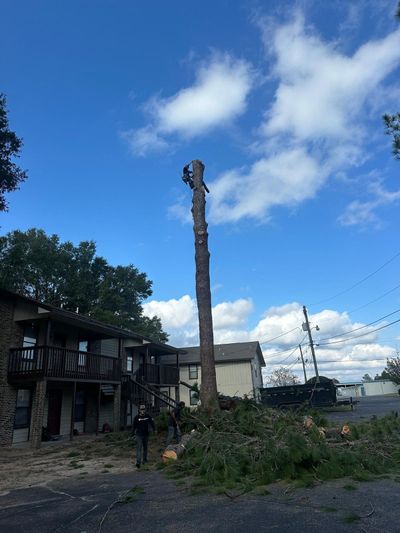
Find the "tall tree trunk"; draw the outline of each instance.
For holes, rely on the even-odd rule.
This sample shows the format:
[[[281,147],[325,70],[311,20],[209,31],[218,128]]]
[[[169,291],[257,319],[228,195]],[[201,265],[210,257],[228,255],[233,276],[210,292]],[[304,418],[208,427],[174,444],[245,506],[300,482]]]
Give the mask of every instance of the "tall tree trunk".
[[[208,248],[208,238],[207,225],[205,217],[205,190],[203,181],[204,165],[201,161],[195,159],[192,163],[193,173],[193,193],[192,212],[194,223],[195,247],[196,279],[196,293],[198,310],[199,326],[201,373],[201,380],[200,397],[202,406],[208,409],[216,408],[218,399],[217,392],[214,353],[213,324],[212,320],[210,280],[209,269],[210,254]]]

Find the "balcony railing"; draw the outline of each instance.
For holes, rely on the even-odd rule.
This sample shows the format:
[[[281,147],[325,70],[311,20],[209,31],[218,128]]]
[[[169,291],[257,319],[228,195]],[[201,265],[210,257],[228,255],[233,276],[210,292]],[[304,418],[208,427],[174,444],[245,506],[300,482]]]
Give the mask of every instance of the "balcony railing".
[[[50,346],[35,346],[26,348],[14,348],[10,350],[8,374],[10,379],[28,378],[32,379],[49,378],[84,380],[100,381],[104,382],[109,381],[121,381],[121,363],[120,359],[69,349]]]
[[[144,381],[151,384],[164,385],[173,385],[177,386],[179,383],[179,368],[166,365],[141,364],[138,371],[138,377]]]

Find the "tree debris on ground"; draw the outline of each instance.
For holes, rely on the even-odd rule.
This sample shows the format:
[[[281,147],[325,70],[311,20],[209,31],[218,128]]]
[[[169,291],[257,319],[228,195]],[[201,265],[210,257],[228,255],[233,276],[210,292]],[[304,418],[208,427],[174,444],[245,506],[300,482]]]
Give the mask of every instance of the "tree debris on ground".
[[[235,410],[215,412],[209,417],[199,410],[186,416],[188,427],[197,430],[185,447],[186,451],[179,460],[165,466],[172,477],[190,477],[196,485],[212,487],[222,493],[227,490],[248,488],[248,490],[277,481],[291,481],[300,486],[308,486],[320,481],[350,476],[358,480],[366,480],[372,476],[400,469],[400,420],[396,413],[379,419],[339,426],[330,425],[318,412],[310,413],[274,410],[249,402],[242,402]]]

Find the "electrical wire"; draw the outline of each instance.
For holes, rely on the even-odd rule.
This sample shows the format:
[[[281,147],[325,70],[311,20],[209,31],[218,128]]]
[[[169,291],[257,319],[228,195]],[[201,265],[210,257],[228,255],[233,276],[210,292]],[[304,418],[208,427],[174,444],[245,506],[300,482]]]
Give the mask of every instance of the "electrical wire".
[[[400,284],[399,284],[386,292],[380,296],[373,300],[356,308],[346,312],[350,313],[348,314],[353,313],[370,305],[371,304],[376,302],[380,300],[389,294],[393,292],[397,289],[400,288]]]
[[[297,364],[301,364],[300,358],[299,357],[287,368],[290,370]]]
[[[302,343],[307,336],[307,334],[306,334],[299,343],[284,350],[277,351],[272,354],[263,354],[264,359],[267,358],[272,358],[276,356],[281,355],[284,353],[286,353],[289,351],[293,350],[293,354],[295,350],[298,349],[299,344],[303,344]]]
[[[368,275],[363,278],[359,281],[348,288],[332,296],[310,304],[311,306],[313,305],[317,305],[334,299],[350,291],[364,282],[373,276],[398,257],[400,256],[400,251],[399,251],[391,258],[377,269]]]
[[[286,361],[291,357],[292,357],[296,350],[298,349],[299,345],[296,345],[289,355],[279,363],[272,363],[275,365],[282,364]],[[299,344],[301,344],[307,335],[305,335],[302,340]],[[288,351],[287,349],[286,351]]]
[[[279,356],[292,350],[293,350],[294,346],[292,346],[287,349],[275,352],[272,354],[267,354],[263,355],[264,359],[267,358],[273,358]],[[298,346],[297,344],[296,349]]]
[[[362,362],[368,362],[383,361],[387,361],[387,357],[383,358],[374,358],[373,360],[369,359],[365,359],[345,360],[319,360],[318,365],[321,366],[325,364],[340,363],[351,363],[353,366],[355,363]]]
[[[337,340],[339,341],[334,341],[326,343],[317,343],[319,346],[323,346],[335,344],[340,343],[347,342],[351,340],[359,338],[370,334],[388,327],[392,325],[400,322],[400,319],[397,320],[385,325],[357,336],[351,337],[347,339]]]
[[[323,341],[328,340],[350,334],[356,331],[363,329],[383,320],[388,317],[400,312],[400,308],[384,316],[379,318],[374,321],[367,324],[354,329],[347,332],[338,334],[328,337],[321,339],[319,339],[318,344]]]
[[[277,339],[294,331],[300,328],[300,326],[298,326],[294,328],[293,329],[283,333],[273,338],[265,340],[266,341],[259,341],[260,345],[262,345],[270,342]]]
[[[279,362],[273,363],[273,366],[281,366],[286,362],[288,358],[286,358]],[[298,363],[297,357],[294,362],[294,363],[287,367],[289,370],[293,365],[294,367],[294,364]],[[286,364],[287,366],[287,363]]]

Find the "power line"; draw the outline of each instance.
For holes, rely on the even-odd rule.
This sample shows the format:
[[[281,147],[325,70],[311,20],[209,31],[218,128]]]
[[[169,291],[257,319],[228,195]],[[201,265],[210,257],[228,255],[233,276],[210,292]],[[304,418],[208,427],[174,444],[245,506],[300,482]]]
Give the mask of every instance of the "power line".
[[[339,337],[353,333],[356,331],[363,329],[379,322],[390,316],[399,312],[400,312],[400,308],[384,316],[379,318],[374,321],[367,324],[359,327],[347,332],[338,334],[328,337],[319,340],[323,341]],[[317,343],[320,344],[320,342]]]
[[[298,349],[299,345],[296,345],[289,355],[279,363],[270,363],[274,365],[282,364],[290,358],[295,352]],[[302,341],[303,342],[307,335],[305,335],[300,343],[300,345]],[[286,352],[290,350],[285,350]]]
[[[363,278],[359,281],[348,288],[330,297],[311,304],[309,305],[317,305],[334,299],[350,291],[364,282],[370,278],[398,257],[400,256],[400,251],[397,253],[391,258],[377,269],[368,275]]]
[[[294,346],[294,345],[284,350],[277,351],[272,354],[263,354],[264,359],[267,358],[271,358],[280,355],[289,351],[293,350],[293,354],[295,350],[298,349],[298,345],[302,343],[306,337],[308,335],[306,334],[299,343]]]
[[[265,340],[266,341],[259,341],[260,345],[262,345],[270,342],[288,334],[300,328],[298,325],[297,327],[293,328],[293,329],[283,333],[273,338]]]
[[[381,330],[394,324],[400,322],[400,319],[397,320],[385,325],[357,336],[351,337],[350,338],[326,343],[319,343],[318,342],[319,346],[323,346],[340,343],[345,342],[365,336],[375,332]]]
[[[400,311],[400,308],[392,313],[384,316],[370,323],[355,329],[348,332],[335,335],[321,339],[321,341],[334,338],[349,334],[369,326]],[[260,345],[264,345],[284,336],[296,330],[297,329],[301,329],[300,326],[297,326],[292,329],[282,333],[279,335],[264,341],[259,341]],[[355,311],[372,303],[382,298],[391,292],[395,290],[400,287],[400,284],[399,284],[382,295],[378,298],[352,311],[348,311],[348,313]],[[270,355],[266,355],[265,357],[274,357],[275,355],[279,355],[293,349],[293,345],[285,350],[277,351]]]
[[[359,310],[364,308],[371,304],[376,302],[380,300],[397,289],[400,288],[400,284],[399,284],[386,292],[380,296],[373,300],[356,308],[349,311],[348,312],[348,313],[352,313]]]
[[[325,360],[320,360],[319,363],[321,366],[325,364],[340,363],[349,363],[354,364],[360,362],[370,362],[381,361],[385,361],[389,358],[387,357],[383,358],[375,358],[371,360],[370,358],[368,359],[364,359],[344,360],[329,360],[323,361]]]
[[[278,365],[280,366],[284,364],[287,360],[290,357],[288,357],[279,362],[273,363],[273,366],[278,366]],[[289,367],[288,366],[289,370],[293,365],[294,367],[294,364],[298,363],[298,358],[296,358],[294,363]]]
[[[294,346],[292,346],[287,349],[275,352],[272,354],[263,354],[264,359],[267,358],[271,358],[275,357],[279,355],[281,355],[290,351],[293,350]],[[296,349],[298,346],[299,345],[296,345]]]
[[[300,364],[299,358],[297,358],[288,368],[288,370],[291,370],[296,364]]]

